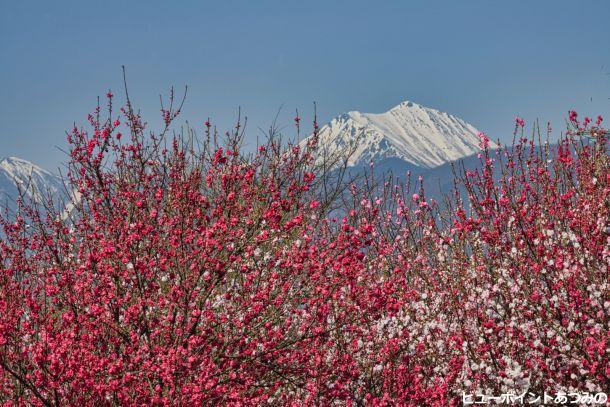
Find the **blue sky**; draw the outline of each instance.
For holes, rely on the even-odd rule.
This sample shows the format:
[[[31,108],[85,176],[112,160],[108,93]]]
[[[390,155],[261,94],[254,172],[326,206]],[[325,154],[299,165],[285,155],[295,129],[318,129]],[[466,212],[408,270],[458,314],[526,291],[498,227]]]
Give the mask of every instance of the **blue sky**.
[[[289,127],[297,107],[307,121],[311,117],[313,100],[317,102],[321,122],[347,110],[382,112],[406,99],[458,115],[495,138],[510,140],[514,115],[519,114],[527,120],[552,121],[556,129],[563,129],[566,112],[574,107],[583,115],[610,115],[610,2],[604,1],[266,1],[162,1],[23,1],[0,1],[0,157],[15,155],[54,170],[64,158],[65,132],[73,123],[84,124],[87,114],[109,87],[121,96],[121,65],[126,64],[131,95],[151,124],[158,123],[158,95],[174,85],[178,90],[188,83],[189,91],[183,118],[198,126],[209,116],[222,130],[232,126],[239,106],[247,117],[250,141],[261,135],[259,128],[268,128],[281,105],[280,123]]]

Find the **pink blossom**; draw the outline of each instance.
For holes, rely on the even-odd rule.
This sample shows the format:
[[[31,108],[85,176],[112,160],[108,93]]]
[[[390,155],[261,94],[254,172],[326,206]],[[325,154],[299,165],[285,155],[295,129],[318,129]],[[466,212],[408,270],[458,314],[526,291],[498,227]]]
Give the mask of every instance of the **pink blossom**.
[[[516,126],[520,127],[524,127],[525,126],[525,122],[524,121],[521,117],[517,116],[515,116],[515,120]]]
[[[578,122],[577,118],[578,116],[577,112],[573,110],[570,110],[569,113],[569,120],[573,123],[577,124]]]

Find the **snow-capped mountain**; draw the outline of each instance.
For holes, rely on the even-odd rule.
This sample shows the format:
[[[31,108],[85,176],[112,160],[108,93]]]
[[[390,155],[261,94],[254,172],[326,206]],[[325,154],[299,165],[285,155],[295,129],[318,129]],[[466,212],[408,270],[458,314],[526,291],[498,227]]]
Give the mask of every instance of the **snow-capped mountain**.
[[[19,196],[19,190],[23,191],[28,199],[34,200],[40,202],[42,198],[48,197],[50,195],[56,197],[61,195],[63,191],[63,185],[59,177],[51,173],[28,161],[14,157],[10,157],[0,160],[0,208],[6,205],[10,208],[14,208],[15,201]]]
[[[334,154],[338,152],[351,152],[347,166],[364,166],[372,162],[376,163],[388,159],[398,159],[416,167],[431,168],[466,157],[480,151],[479,144],[478,131],[475,127],[452,115],[408,101],[405,101],[386,112],[377,114],[354,111],[338,116],[320,129],[319,136],[319,145],[325,154]]]

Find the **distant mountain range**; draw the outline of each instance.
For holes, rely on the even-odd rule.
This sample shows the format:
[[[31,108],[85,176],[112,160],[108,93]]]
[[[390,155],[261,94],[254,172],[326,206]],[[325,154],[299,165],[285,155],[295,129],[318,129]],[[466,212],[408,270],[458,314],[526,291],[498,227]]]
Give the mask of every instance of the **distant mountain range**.
[[[370,164],[374,162],[377,174],[386,174],[390,172],[402,178],[409,170],[413,177],[424,176],[430,195],[438,198],[453,187],[452,163],[458,160],[463,160],[468,168],[478,167],[478,160],[475,155],[480,151],[478,133],[476,128],[458,117],[409,101],[405,101],[386,112],[377,114],[352,111],[336,117],[320,128],[319,137],[320,157],[331,154],[346,154],[349,171],[355,174],[369,170]],[[50,193],[57,196],[65,191],[60,178],[30,162],[16,157],[9,157],[0,161],[0,207],[6,204],[13,209],[20,189],[25,192],[27,198],[38,200]]]

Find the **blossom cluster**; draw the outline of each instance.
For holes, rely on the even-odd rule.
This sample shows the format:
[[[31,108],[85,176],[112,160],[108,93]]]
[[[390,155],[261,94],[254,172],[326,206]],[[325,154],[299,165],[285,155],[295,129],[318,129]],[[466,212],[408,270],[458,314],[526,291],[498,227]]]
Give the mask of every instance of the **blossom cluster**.
[[[577,130],[554,146],[520,138],[513,147],[490,150],[487,136],[481,135],[480,168],[456,173],[456,190],[443,204],[427,197],[424,185],[399,182],[373,186],[345,180],[315,163],[316,138],[302,146],[285,146],[274,138],[251,153],[242,152],[243,126],[238,125],[222,142],[208,120],[203,127],[204,139],[170,130],[180,109],[162,108],[164,129],[152,134],[129,103],[115,118],[109,93],[108,118],[102,118],[99,108],[89,118],[90,130],[75,128],[69,133],[70,161],[66,182],[74,192],[69,207],[43,208],[22,201],[16,217],[2,217],[3,238],[0,242],[0,400],[6,405],[194,405],[460,405],[463,394],[541,393],[548,389],[570,393],[607,391],[610,381],[609,344],[610,176],[607,140],[599,118],[595,126],[577,123],[577,114],[569,114]]]

